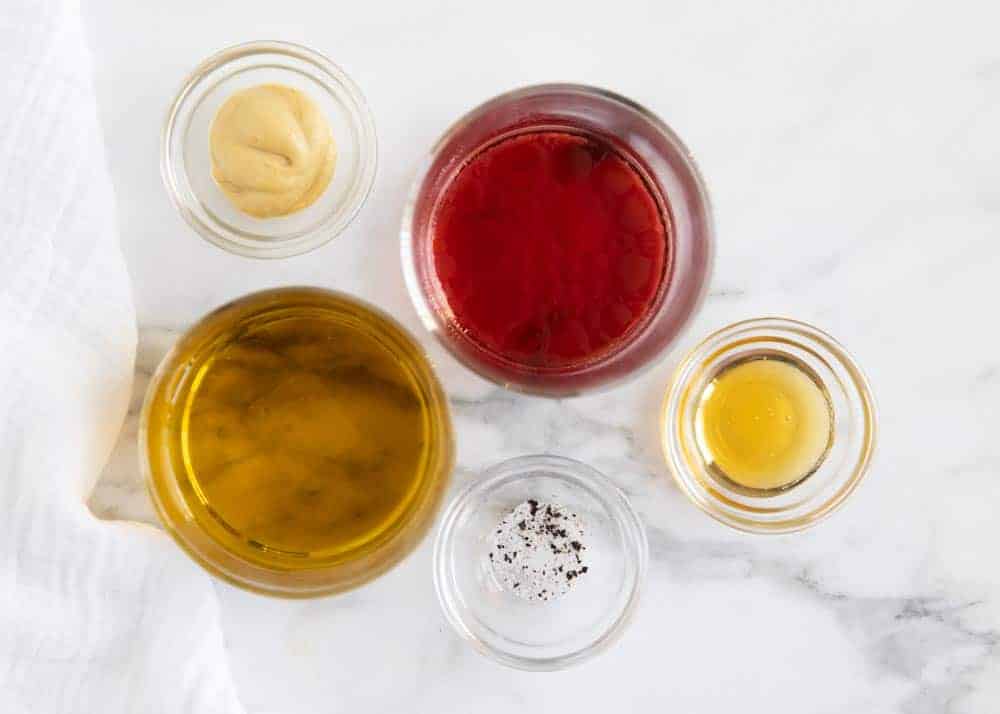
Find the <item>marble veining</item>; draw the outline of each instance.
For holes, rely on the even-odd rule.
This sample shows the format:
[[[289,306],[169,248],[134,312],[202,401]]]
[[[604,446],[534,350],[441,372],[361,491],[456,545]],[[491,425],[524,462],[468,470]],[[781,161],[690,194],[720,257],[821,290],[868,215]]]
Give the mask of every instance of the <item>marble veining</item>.
[[[996,41],[1000,9],[978,0],[943,5],[906,0],[859,3],[631,2],[568,13],[563,5],[512,0],[501,14],[445,0],[395,5],[381,0],[344,7],[244,1],[235,16],[230,5],[181,0],[156,9],[121,0],[96,0],[86,5],[101,116],[141,331],[137,378],[129,422],[89,505],[101,517],[153,521],[136,466],[135,440],[139,403],[149,375],[178,333],[210,309],[251,290],[296,283],[331,287],[363,297],[396,316],[425,345],[450,396],[459,444],[453,491],[500,459],[540,451],[580,459],[603,471],[628,493],[647,524],[651,548],[649,577],[635,620],[612,650],[578,668],[543,676],[507,670],[480,656],[454,636],[438,610],[430,574],[430,541],[385,577],[342,597],[302,602],[266,600],[216,583],[227,651],[242,703],[250,714],[357,712],[505,713],[510,711],[969,714],[1000,713],[1000,570],[997,566],[1000,441],[995,437],[1000,393],[1000,335],[994,327],[1000,257],[1000,56]],[[701,313],[663,361],[632,382],[592,397],[547,401],[503,391],[465,371],[430,338],[410,305],[399,267],[398,224],[413,173],[434,140],[463,111],[494,94],[524,84],[561,79],[606,86],[631,96],[664,117],[689,145],[709,185],[718,233],[716,271]],[[248,261],[225,254],[192,234],[165,197],[155,160],[157,133],[166,105],[184,74],[200,59],[227,44],[265,34],[304,43],[328,53],[360,83],[377,117],[381,166],[373,196],[348,231],[315,253],[284,261]],[[686,350],[711,331],[738,320],[770,313],[811,321],[844,342],[871,378],[880,414],[880,439],[871,475],[841,510],[811,531],[758,538],[730,531],[695,509],[673,485],[659,446],[658,414],[670,374]]]
[[[818,559],[807,545],[823,537],[820,528],[808,535],[754,538],[730,533],[704,520],[673,487],[662,461],[655,429],[643,430],[622,419],[623,402],[648,401],[627,386],[625,396],[612,394],[562,401],[527,397],[484,385],[482,396],[450,399],[459,437],[459,460],[452,491],[475,477],[481,469],[505,457],[529,453],[573,454],[612,474],[646,518],[651,552],[650,591],[739,589],[748,583],[771,590],[773,627],[781,628],[781,603],[784,598],[800,602],[831,621],[873,677],[893,680],[900,691],[895,710],[909,714],[957,711],[979,679],[994,669],[1000,658],[1000,626],[982,623],[982,612],[997,606],[993,599],[964,592],[962,588],[913,586],[897,593],[872,594],[830,573],[837,567]],[[137,422],[143,394],[154,369],[180,333],[175,329],[147,328],[140,331],[135,388],[127,422],[113,456],[90,500],[91,509],[102,518],[136,520],[155,524],[155,516],[135,466]],[[444,677],[451,667],[464,668],[469,656],[478,657],[442,625],[420,637],[431,638],[432,669]],[[390,592],[376,583],[377,595],[371,599],[364,590],[328,602],[332,612],[363,610],[365,620],[376,613]],[[650,650],[621,646],[613,656],[621,662],[649,656]],[[657,604],[647,592],[634,627],[641,627]],[[298,657],[321,656],[314,645],[294,644],[294,638],[288,645]],[[411,562],[400,569],[407,580],[427,578]],[[223,600],[253,598],[220,585]],[[426,567],[427,545],[412,559]],[[863,547],[863,543],[848,544],[850,533],[835,534],[848,547]],[[407,648],[399,647],[397,666],[407,663]],[[663,518],[681,510],[681,523]],[[710,621],[727,619],[717,613],[705,612]],[[693,532],[686,532],[685,522],[698,523]],[[434,608],[437,604],[427,596],[423,605]],[[795,544],[801,539],[808,541],[804,549]],[[414,650],[428,646],[413,642]],[[824,657],[820,648],[813,656]],[[981,371],[971,381],[981,380]]]
[[[157,518],[139,470],[138,435],[140,414],[146,389],[157,366],[179,335],[178,331],[159,328],[142,328],[139,332],[136,357],[136,365],[131,398],[125,422],[118,440],[100,479],[91,494],[88,504],[95,515],[106,520],[129,520],[157,525]]]

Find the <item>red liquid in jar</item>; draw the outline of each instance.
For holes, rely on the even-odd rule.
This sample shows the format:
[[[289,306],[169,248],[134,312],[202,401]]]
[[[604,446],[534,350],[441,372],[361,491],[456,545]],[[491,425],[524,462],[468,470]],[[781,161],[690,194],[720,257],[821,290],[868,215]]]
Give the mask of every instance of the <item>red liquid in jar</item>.
[[[507,139],[477,154],[452,180],[435,209],[433,228],[433,258],[435,271],[455,321],[472,340],[510,361],[535,367],[567,368],[594,359],[620,343],[651,308],[664,278],[669,236],[668,225],[647,185],[637,171],[607,143],[587,136],[558,132],[536,132]]]

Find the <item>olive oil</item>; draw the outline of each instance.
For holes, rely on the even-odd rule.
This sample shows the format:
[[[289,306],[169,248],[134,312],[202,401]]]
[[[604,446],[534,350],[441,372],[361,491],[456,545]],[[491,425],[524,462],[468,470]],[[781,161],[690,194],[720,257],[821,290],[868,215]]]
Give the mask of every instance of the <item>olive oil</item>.
[[[146,412],[151,485],[160,509],[179,490],[185,517],[232,556],[269,568],[292,570],[322,567],[350,560],[389,541],[411,514],[439,496],[451,460],[451,434],[444,400],[421,352],[389,318],[349,298],[319,290],[286,289],[259,294],[210,316],[180,343],[171,359],[176,367],[152,394]]]
[[[833,412],[829,397],[825,389],[806,367],[782,357],[764,354],[742,359],[724,367],[703,390],[695,414],[696,439],[704,459],[714,473],[739,486],[755,491],[781,490],[799,483],[817,469],[827,454],[832,440]]]

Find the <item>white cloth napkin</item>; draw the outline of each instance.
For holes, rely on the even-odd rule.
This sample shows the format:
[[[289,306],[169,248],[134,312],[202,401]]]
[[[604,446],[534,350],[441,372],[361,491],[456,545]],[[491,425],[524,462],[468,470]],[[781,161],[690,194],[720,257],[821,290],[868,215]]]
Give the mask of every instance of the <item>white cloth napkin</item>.
[[[195,570],[165,534],[148,527],[98,521],[83,504],[112,447],[124,415],[130,391],[136,337],[129,282],[117,241],[113,196],[106,165],[78,5],[75,0],[5,0],[0,5],[0,261],[0,714],[230,713],[240,711],[224,653],[215,596],[207,576]]]

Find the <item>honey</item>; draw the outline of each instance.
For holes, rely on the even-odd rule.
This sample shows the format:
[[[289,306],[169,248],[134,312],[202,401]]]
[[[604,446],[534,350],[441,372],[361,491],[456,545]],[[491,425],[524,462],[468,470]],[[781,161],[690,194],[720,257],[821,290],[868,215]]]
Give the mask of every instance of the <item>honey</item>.
[[[804,366],[783,357],[765,354],[747,357],[725,366],[703,390],[695,414],[696,441],[704,459],[714,474],[753,492],[786,489],[800,482],[814,472],[823,461],[831,445],[833,429],[833,412],[828,394],[818,379]]]
[[[319,290],[285,289],[260,293],[210,316],[181,342],[168,360],[174,367],[151,392],[146,410],[150,478],[155,500],[168,523],[185,519],[237,559],[285,571],[329,566],[349,560],[389,542],[412,515],[438,496],[450,465],[450,429],[442,395],[420,350],[390,319],[352,299]]]

